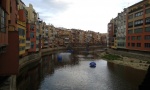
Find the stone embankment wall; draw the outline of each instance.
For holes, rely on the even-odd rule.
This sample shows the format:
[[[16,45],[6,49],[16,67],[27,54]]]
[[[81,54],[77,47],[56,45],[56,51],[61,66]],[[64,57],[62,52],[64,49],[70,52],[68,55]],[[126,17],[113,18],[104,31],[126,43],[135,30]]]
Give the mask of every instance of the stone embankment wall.
[[[133,52],[131,51],[132,52],[128,51],[122,51],[110,49],[107,49],[107,52],[111,54],[115,54],[120,55],[125,57],[129,57],[134,58],[141,60],[145,60],[150,62],[150,55],[148,54],[146,54],[142,53],[144,54],[140,53]]]

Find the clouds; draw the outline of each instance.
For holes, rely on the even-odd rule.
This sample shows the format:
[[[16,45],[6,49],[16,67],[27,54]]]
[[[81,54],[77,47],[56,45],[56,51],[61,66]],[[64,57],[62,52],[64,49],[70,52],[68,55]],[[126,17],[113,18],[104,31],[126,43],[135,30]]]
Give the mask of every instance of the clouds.
[[[69,3],[58,0],[22,0],[28,7],[29,3],[31,3],[36,11],[41,15],[39,16],[45,20],[49,18],[51,18],[57,14],[62,12],[66,10],[68,7],[69,9]]]
[[[105,33],[107,32],[107,24],[109,23],[110,19],[115,18],[119,12],[123,11],[123,8],[125,8],[131,5],[140,1],[142,0],[22,0],[24,1],[27,6],[29,4],[27,3],[32,3],[36,11],[39,12],[40,16],[40,18],[47,22],[45,23],[50,23],[57,27],[73,28],[85,30],[90,30],[98,32]]]

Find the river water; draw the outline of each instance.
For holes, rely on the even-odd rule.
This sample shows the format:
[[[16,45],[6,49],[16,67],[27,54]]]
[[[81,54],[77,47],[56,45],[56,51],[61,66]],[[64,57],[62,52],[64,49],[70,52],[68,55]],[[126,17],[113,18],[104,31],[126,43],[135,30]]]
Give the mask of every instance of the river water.
[[[60,55],[64,56],[63,57],[62,61],[59,62],[57,59],[58,54],[51,55],[42,57],[41,61],[37,63],[33,64],[30,65],[22,69],[20,73],[17,78],[17,89],[20,90],[138,90],[138,86],[143,80],[146,72],[141,70],[134,69],[132,68],[114,64],[113,63],[109,63],[106,61],[102,59],[98,59],[98,58],[92,55],[71,55],[67,53],[64,53]],[[90,68],[88,64],[92,61],[96,62],[96,68]]]

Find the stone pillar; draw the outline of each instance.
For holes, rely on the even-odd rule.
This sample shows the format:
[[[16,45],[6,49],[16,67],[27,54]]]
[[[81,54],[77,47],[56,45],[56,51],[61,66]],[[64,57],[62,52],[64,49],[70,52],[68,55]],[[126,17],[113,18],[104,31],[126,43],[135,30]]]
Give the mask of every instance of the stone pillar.
[[[10,78],[10,90],[17,90],[16,85],[16,75],[12,75]]]

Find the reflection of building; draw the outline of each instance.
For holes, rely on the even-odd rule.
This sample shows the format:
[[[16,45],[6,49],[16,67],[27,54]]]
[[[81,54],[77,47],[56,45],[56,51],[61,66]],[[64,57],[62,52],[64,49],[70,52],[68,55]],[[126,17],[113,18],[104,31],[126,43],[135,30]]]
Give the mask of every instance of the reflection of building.
[[[18,82],[17,85],[17,90],[31,90],[29,89],[33,90],[37,90],[39,87],[38,88],[40,81],[40,79],[44,76],[41,75],[42,69],[41,65],[42,66],[41,64],[36,65],[38,64],[32,64],[32,66],[28,66],[28,68],[26,68],[25,73],[21,73],[21,71],[17,76],[16,82]]]
[[[129,7],[128,6],[127,21],[127,25],[126,29],[127,27],[126,36],[126,45],[127,49],[134,50],[146,51],[150,51],[150,1],[148,0],[145,0],[141,1]]]

